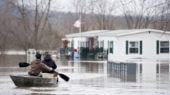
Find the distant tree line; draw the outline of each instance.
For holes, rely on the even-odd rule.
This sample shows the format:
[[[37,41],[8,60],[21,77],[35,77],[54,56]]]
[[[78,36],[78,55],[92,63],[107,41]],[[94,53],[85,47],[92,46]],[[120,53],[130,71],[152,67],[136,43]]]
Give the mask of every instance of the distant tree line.
[[[169,26],[170,18],[170,0],[118,0],[120,1],[114,0],[72,0],[72,5],[76,13],[68,12],[57,12],[51,10],[52,0],[0,0],[0,51],[3,51],[7,49],[19,49],[26,50],[30,48],[41,49],[56,49],[61,47],[61,39],[65,34],[78,32],[77,28],[73,27],[74,22],[78,19],[81,14],[82,18],[82,32],[90,30],[103,30],[108,29],[106,30],[123,29],[132,29],[151,28],[158,29],[166,31],[170,30],[170,24]],[[121,15],[113,15],[120,12]]]

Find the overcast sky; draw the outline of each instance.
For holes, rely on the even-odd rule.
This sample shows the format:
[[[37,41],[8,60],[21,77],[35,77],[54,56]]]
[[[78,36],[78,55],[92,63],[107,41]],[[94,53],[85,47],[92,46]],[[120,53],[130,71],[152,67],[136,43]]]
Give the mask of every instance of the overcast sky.
[[[73,5],[72,4],[73,0],[52,0],[52,8],[51,6],[52,10],[61,11],[69,11],[73,12],[74,10]]]
[[[127,11],[128,11],[133,14],[133,13],[136,14],[140,14],[142,10],[141,9],[142,5],[141,7],[141,1],[143,0],[97,0],[100,2],[107,2],[106,6],[107,6],[109,10],[110,6],[114,6],[113,10],[114,9],[115,10],[111,13],[109,13],[109,11],[106,13],[116,15],[121,15],[124,9]],[[51,6],[51,10],[56,11],[71,12],[75,12],[75,6],[73,4],[74,1],[77,1],[75,0],[52,0]],[[158,4],[159,3],[166,1],[164,0],[145,0],[144,10],[145,10],[150,7],[152,7]],[[86,6],[87,9],[85,10],[89,11],[88,7],[89,9],[91,6],[89,4],[89,0],[77,0],[78,1],[83,1],[82,6]],[[125,5],[123,8],[121,3],[120,2],[120,1],[124,1],[123,2]],[[98,9],[94,10],[97,14]],[[47,0],[45,1],[43,2],[45,2],[49,1]],[[27,1],[30,2],[30,0]],[[158,10],[159,12],[159,7]],[[26,1],[28,0],[24,0]]]
[[[68,12],[69,11],[71,12],[75,12],[75,7],[73,5],[74,0],[52,0],[53,4],[52,6],[52,10],[60,11],[64,11]],[[133,12],[136,13],[140,14],[141,10],[142,12],[141,7],[142,7],[141,2],[143,0],[121,0],[124,2],[125,6],[124,10],[125,9],[127,8],[127,10],[129,10],[132,14]],[[122,6],[120,2],[120,0],[107,0],[103,0],[104,2],[107,1],[106,2],[108,1],[109,3],[108,2],[106,6],[110,6],[114,5],[114,12],[111,14],[116,14],[114,15],[119,14],[117,15],[122,14],[123,7]],[[159,4],[160,3],[167,1],[165,0],[145,0],[144,10],[145,8],[145,10],[150,7],[152,7]],[[89,0],[82,0],[87,3],[88,3]],[[86,6],[89,7],[91,6]],[[159,7],[158,10],[159,12]],[[137,2],[134,2],[135,1]],[[85,7],[85,4],[84,5]]]

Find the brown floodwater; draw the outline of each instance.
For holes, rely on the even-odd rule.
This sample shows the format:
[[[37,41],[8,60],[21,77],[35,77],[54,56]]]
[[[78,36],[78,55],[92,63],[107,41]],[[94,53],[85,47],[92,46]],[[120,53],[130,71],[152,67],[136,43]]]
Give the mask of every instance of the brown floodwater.
[[[10,78],[9,75],[14,74],[26,74],[29,68],[19,68],[18,66],[18,62],[25,61],[26,56],[17,56],[14,55],[10,56],[0,56],[0,95],[170,95],[170,60],[141,60],[136,64],[135,65],[135,70],[130,70],[134,72],[129,73],[125,70],[123,70],[115,69],[115,65],[114,65],[110,63],[108,64],[102,61],[92,61],[82,60],[84,61],[73,60],[57,59],[56,61],[57,67],[58,65],[57,71],[61,73],[63,73],[69,76],[71,81],[67,82],[66,82],[60,78],[59,82],[57,87],[16,87]]]

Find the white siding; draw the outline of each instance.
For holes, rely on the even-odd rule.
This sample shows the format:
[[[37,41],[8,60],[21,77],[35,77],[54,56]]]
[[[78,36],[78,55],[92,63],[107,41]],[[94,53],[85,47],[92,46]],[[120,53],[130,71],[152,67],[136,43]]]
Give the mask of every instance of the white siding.
[[[168,54],[158,54],[157,56],[156,51],[156,41],[159,40],[161,41],[162,40],[170,41],[170,35],[158,33],[155,33],[151,32],[150,35],[147,31],[146,33],[136,34],[125,36],[121,36],[117,38],[117,41],[116,39],[114,43],[115,45],[114,44],[115,48],[114,46],[115,51],[114,54],[109,54],[108,56],[108,60],[111,61],[117,59],[115,60],[119,59],[123,59],[136,58],[142,57],[140,58],[170,58],[170,53]],[[143,41],[143,45],[141,46],[143,46],[142,55],[138,54],[130,54],[126,55],[126,40],[131,41],[141,41],[139,40]]]

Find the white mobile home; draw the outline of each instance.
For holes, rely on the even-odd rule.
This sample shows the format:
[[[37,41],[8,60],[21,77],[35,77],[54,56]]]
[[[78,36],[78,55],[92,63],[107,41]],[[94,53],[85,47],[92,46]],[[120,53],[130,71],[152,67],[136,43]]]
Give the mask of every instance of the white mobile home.
[[[168,32],[163,31],[159,30],[151,29],[134,29],[132,30],[117,30],[113,32],[107,33],[106,36],[109,35],[111,40],[110,45],[109,43],[109,48],[113,49],[111,53],[110,51],[108,55],[108,60],[111,61],[115,59],[123,59],[140,58],[146,58],[163,59],[170,59],[170,33]]]
[[[91,47],[91,48],[97,46],[97,47],[101,47],[108,52],[108,60],[111,61],[115,59],[122,59],[141,58],[148,58],[165,59],[170,58],[170,32],[163,31],[159,30],[151,29],[133,29],[129,30],[98,30],[80,33],[66,35],[66,38],[72,40],[73,44],[74,43],[73,47],[76,48],[78,48],[82,46]],[[88,40],[88,44],[87,42]]]

